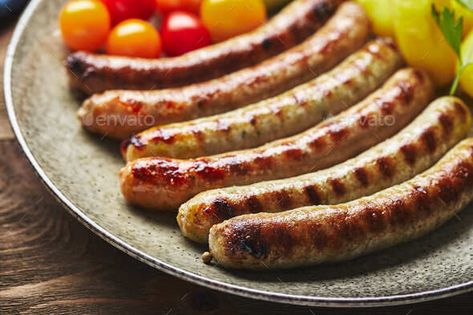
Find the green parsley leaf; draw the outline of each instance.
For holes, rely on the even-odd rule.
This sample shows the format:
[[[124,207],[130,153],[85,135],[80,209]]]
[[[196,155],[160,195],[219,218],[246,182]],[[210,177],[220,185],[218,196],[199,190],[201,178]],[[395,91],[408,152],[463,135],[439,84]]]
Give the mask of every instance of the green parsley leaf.
[[[432,7],[432,15],[443,34],[445,38],[451,47],[459,58],[461,61],[461,43],[463,31],[463,17],[456,19],[454,11],[448,8],[444,8],[442,12],[439,12],[433,4]]]

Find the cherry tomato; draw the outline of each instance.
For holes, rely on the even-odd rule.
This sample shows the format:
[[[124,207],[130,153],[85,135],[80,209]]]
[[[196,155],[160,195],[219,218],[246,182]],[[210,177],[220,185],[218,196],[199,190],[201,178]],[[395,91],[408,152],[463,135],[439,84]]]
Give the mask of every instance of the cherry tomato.
[[[154,12],[155,8],[155,0],[100,0],[105,4],[109,10],[111,15],[113,24],[116,24],[125,20],[135,18],[140,19],[147,20],[151,17]]]
[[[69,2],[62,8],[59,19],[62,36],[64,41],[69,48],[73,50],[81,50],[93,52],[99,49],[106,40],[111,28],[110,17],[106,7],[100,1],[94,0],[77,0]]]
[[[159,34],[152,24],[142,20],[136,19],[131,19],[119,23],[112,31],[109,36],[107,43],[107,53],[114,55],[118,55],[134,57],[151,58],[155,58],[159,56],[161,52],[161,39]]]
[[[193,50],[207,46],[212,42],[209,33],[198,17],[190,13],[180,11],[176,11],[166,16],[162,24],[161,32],[164,50],[169,56],[178,56]]]
[[[201,17],[204,24],[209,31],[214,41],[222,41],[232,37],[252,30],[263,24],[266,20],[266,10],[263,0],[203,0],[201,8]]]
[[[199,14],[201,4],[203,0],[155,0],[157,9],[159,13],[166,15],[172,12],[177,11],[184,11]]]

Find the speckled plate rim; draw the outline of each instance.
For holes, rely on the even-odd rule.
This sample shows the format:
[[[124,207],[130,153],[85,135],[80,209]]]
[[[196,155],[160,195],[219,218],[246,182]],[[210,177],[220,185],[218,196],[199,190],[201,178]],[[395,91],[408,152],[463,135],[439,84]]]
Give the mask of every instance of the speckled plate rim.
[[[102,227],[90,218],[57,188],[36,160],[23,135],[19,124],[16,115],[11,86],[12,69],[17,46],[31,18],[39,4],[45,0],[32,0],[19,20],[7,50],[4,65],[4,95],[6,107],[11,126],[22,149],[27,158],[42,181],[51,192],[70,213],[89,229],[110,244],[134,258],[168,274],[187,281],[216,290],[249,298],[273,302],[307,306],[328,307],[372,307],[389,306],[418,303],[452,296],[473,291],[473,280],[461,284],[437,290],[419,292],[410,294],[374,297],[335,298],[281,294],[267,291],[251,289],[214,280],[177,268],[165,262],[150,256],[127,243]]]

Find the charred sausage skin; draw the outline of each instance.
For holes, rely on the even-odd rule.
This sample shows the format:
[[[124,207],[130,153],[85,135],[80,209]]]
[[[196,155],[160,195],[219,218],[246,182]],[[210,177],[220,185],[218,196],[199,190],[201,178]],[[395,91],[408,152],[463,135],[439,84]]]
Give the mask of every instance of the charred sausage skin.
[[[163,156],[175,158],[191,158],[250,148],[278,139],[294,135],[315,125],[325,118],[337,114],[360,101],[377,88],[402,65],[402,57],[391,40],[382,38],[371,41],[331,71],[306,84],[297,87],[279,96],[230,112],[187,122],[155,127],[132,137],[124,153],[127,161],[150,156]]]
[[[344,3],[326,25],[302,44],[253,67],[244,69],[214,80],[178,88],[150,91],[110,91],[92,97],[85,101],[78,113],[83,125],[91,131],[114,138],[124,139],[147,128],[167,123],[182,121],[224,112],[279,94],[293,87],[310,80],[335,66],[363,45],[369,34],[369,19],[361,7],[353,3]],[[107,118],[107,123],[102,123],[102,117]]]
[[[135,89],[144,90],[180,86],[192,83],[205,81],[258,63],[268,58],[276,55],[300,43],[323,25],[335,11],[338,6],[344,0],[296,0],[263,26],[252,32],[237,37],[227,41],[174,58],[163,58],[154,60],[90,54],[83,52],[72,53],[68,58],[66,62],[72,86],[87,94],[91,94],[113,89]]]
[[[230,218],[254,212],[253,204],[259,204],[262,211],[269,212],[278,212],[313,205],[337,204],[369,195],[407,180],[427,169],[440,159],[444,154],[467,135],[471,127],[471,114],[465,104],[459,99],[452,97],[444,97],[435,101],[408,126],[396,135],[352,159],[328,169],[297,177],[275,181],[258,183],[250,186],[224,188],[201,193],[184,204],[179,209],[177,220],[183,235],[192,240],[204,243],[208,241],[208,232],[212,226]]]
[[[290,268],[321,263],[346,260],[422,236],[443,224],[473,200],[473,137],[460,143],[433,167],[427,171],[404,183],[387,189],[376,194],[343,204],[330,206],[316,206],[301,208],[281,213],[265,213],[245,215],[228,220],[211,228],[209,239],[210,253],[222,267],[243,269]]]
[[[180,205],[200,192],[212,189],[237,185],[244,185],[262,181],[290,177],[329,167],[346,160],[393,135],[409,123],[427,106],[433,95],[433,86],[427,75],[419,70],[409,68],[398,71],[385,85],[362,102],[313,128],[295,136],[270,143],[254,149],[231,152],[219,155],[186,160],[181,160],[157,157],[139,159],[129,163],[120,173],[122,193],[128,202],[147,208],[176,211]]]

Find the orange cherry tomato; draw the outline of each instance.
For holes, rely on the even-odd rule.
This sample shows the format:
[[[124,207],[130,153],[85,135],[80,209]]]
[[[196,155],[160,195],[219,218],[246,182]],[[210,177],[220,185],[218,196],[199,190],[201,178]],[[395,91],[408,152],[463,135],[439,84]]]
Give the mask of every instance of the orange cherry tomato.
[[[108,54],[134,57],[151,58],[155,58],[159,56],[162,48],[160,35],[153,25],[145,21],[137,19],[129,19],[118,24],[111,32],[107,41],[106,49]]]
[[[203,0],[201,8],[201,17],[204,24],[209,31],[214,41],[222,41],[240,34],[253,30],[263,24],[266,20],[266,8],[263,0]]]
[[[172,12],[177,11],[183,11],[190,12],[195,14],[199,14],[201,4],[203,0],[155,0],[157,9],[159,13],[166,15]]]
[[[105,42],[110,31],[111,25],[111,20],[108,10],[102,2],[95,0],[75,0],[67,3],[62,9],[59,18],[60,26],[63,39],[67,46],[73,50],[81,50],[93,52],[99,49]]]

